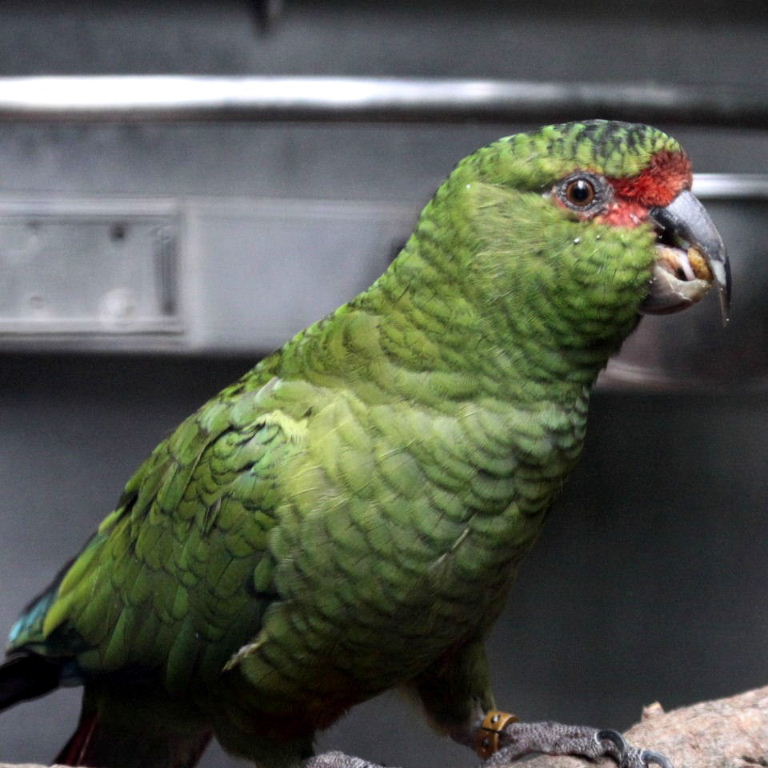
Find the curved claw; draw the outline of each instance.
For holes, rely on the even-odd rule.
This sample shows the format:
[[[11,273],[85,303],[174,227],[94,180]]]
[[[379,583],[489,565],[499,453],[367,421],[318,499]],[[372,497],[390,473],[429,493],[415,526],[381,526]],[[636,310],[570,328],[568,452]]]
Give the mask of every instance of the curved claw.
[[[595,738],[600,742],[605,741],[610,741],[615,746],[617,754],[616,755],[617,762],[622,765],[628,752],[628,744],[622,734],[615,730],[611,729],[604,729],[599,731],[595,734]]]
[[[639,757],[646,766],[653,764],[660,766],[660,768],[673,768],[673,765],[669,759],[664,755],[656,751],[643,749]]]
[[[663,754],[653,750],[644,749],[639,751],[630,747],[623,735],[617,731],[610,729],[605,729],[597,732],[595,736],[598,742],[608,741],[612,743],[616,750],[616,759],[620,768],[624,768],[629,764],[635,764],[638,759],[641,764],[647,767],[655,764],[661,768],[673,768],[671,761]]]

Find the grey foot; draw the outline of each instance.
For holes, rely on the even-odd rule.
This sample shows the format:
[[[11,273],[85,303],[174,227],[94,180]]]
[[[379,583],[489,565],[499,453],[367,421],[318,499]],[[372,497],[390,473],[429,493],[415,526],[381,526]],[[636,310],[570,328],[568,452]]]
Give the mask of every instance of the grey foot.
[[[628,743],[620,733],[611,729],[597,731],[594,737],[597,741],[603,743],[607,741],[612,742],[616,749],[615,758],[622,768],[643,768],[654,764],[664,768],[673,768],[671,761],[664,755],[657,751],[638,748]]]
[[[357,757],[351,756],[338,751],[332,751],[317,755],[312,757],[304,763],[303,768],[382,768],[382,766]]]
[[[646,768],[653,764],[666,768],[672,768],[671,762],[660,753],[635,747],[629,744],[619,732],[611,730],[603,730],[582,726],[574,726],[551,722],[526,723],[510,722],[499,734],[499,750],[483,763],[485,768],[498,768],[526,755],[538,753],[553,755],[574,755],[596,760],[602,757],[611,757],[622,768]]]

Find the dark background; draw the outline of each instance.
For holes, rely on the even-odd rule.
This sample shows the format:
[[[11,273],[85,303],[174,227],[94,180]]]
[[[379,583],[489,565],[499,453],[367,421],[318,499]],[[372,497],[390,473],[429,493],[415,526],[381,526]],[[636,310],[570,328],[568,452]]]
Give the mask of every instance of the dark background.
[[[714,320],[697,337],[696,367],[684,382],[637,381],[630,387],[601,386],[595,397],[583,461],[553,512],[545,534],[526,565],[490,643],[499,703],[529,719],[557,719],[623,728],[638,718],[642,705],[659,699],[666,708],[766,684],[767,491],[768,393],[764,385],[763,234],[758,199],[745,219],[737,202],[717,209],[732,248],[736,284],[751,301],[735,299],[733,324],[722,332]],[[29,2],[0,4],[0,76],[31,74],[161,73],[385,75],[647,83],[722,84],[768,88],[768,23],[764,3],[430,2],[287,2],[268,34],[256,30],[251,6],[244,2]],[[135,198],[212,201],[225,210],[230,200],[283,199],[401,205],[414,213],[461,155],[519,126],[479,124],[260,123],[112,124],[0,123],[0,197],[11,199]],[[242,373],[265,350],[263,340],[230,345],[223,330],[220,347],[210,346],[205,354],[59,350],[55,344],[8,344],[0,359],[0,626],[9,628],[20,608],[77,549],[114,502],[124,481],[161,437],[200,403]],[[395,765],[470,765],[474,757],[431,734],[413,707],[392,694],[358,708],[322,738],[322,744]],[[49,761],[75,726],[78,691],[63,691],[0,716],[0,761]],[[768,142],[764,130],[670,125],[704,173],[766,173]],[[268,317],[296,305],[310,318],[325,312],[311,287],[280,281],[280,259],[257,268],[243,259],[228,301]],[[228,227],[211,222],[206,238],[194,227],[185,232],[182,264],[189,270],[227,245]],[[661,364],[672,361],[691,324],[717,313],[709,300],[686,317],[662,319],[673,335]],[[214,747],[204,759],[208,768],[232,762]],[[372,274],[387,260],[384,251],[372,259]],[[335,290],[335,275],[328,271],[325,284]],[[321,264],[328,246],[316,242]]]

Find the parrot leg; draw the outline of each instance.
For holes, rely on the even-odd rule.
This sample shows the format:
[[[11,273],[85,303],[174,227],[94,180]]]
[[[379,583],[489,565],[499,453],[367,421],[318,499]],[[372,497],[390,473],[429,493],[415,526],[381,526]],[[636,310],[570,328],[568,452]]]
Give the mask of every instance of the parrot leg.
[[[592,760],[607,756],[614,759],[621,768],[646,768],[653,764],[666,768],[672,768],[672,763],[661,753],[631,746],[618,731],[596,729],[591,727],[566,725],[554,722],[521,723],[513,716],[497,711],[490,711],[476,731],[476,748],[481,757],[487,758],[484,763],[485,768],[499,768],[529,754],[570,755],[582,756]]]

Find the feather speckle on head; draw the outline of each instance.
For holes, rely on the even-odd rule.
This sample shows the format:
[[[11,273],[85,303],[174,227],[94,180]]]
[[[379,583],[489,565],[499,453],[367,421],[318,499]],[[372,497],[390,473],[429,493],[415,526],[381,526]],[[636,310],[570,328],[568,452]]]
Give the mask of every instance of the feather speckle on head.
[[[604,120],[590,120],[546,126],[535,132],[515,134],[495,142],[464,161],[459,167],[465,166],[476,178],[495,183],[508,184],[518,189],[544,190],[556,181],[578,170],[594,172],[610,179],[622,196],[631,197],[644,205],[665,205],[691,183],[690,163],[681,145],[672,137],[660,130],[646,125]]]
[[[617,226],[634,227],[648,219],[650,208],[667,206],[682,190],[690,188],[692,180],[690,160],[679,143],[669,135],[651,126],[613,121],[592,120],[547,126],[537,132],[512,136],[504,140],[508,142],[518,167],[508,167],[510,172],[520,174],[522,165],[527,165],[529,177],[524,185],[529,188],[539,185],[542,190],[565,177],[583,172],[595,174],[604,179],[614,200],[600,212],[603,223]]]
[[[635,177],[657,164],[657,158],[667,158],[675,156],[685,157],[684,150],[674,138],[651,126],[614,121],[592,120],[551,126],[562,135],[560,139],[552,143],[552,151],[588,169],[594,170],[614,179]]]

